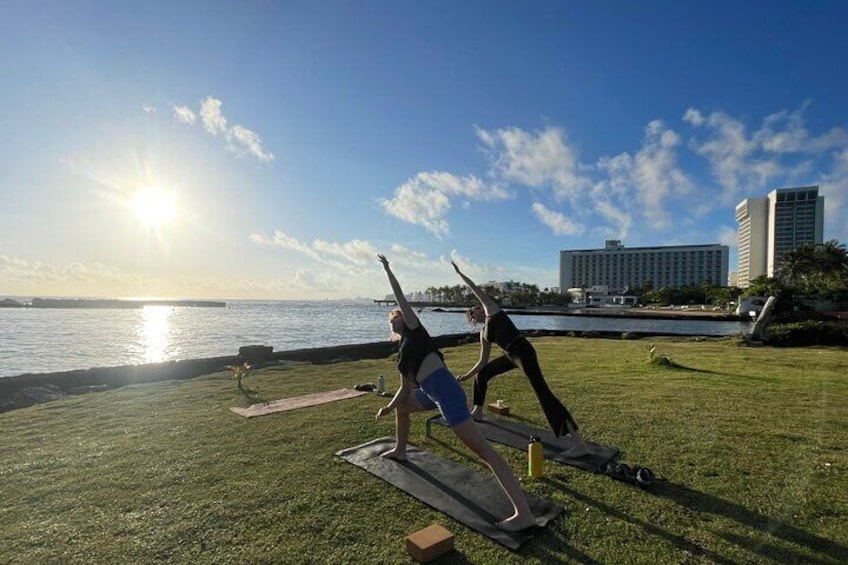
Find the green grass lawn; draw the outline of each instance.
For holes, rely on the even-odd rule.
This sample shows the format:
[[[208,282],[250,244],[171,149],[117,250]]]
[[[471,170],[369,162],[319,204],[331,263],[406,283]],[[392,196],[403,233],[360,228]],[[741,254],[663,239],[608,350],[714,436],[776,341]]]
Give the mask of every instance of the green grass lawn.
[[[577,417],[588,439],[620,448],[625,464],[648,466],[666,479],[647,491],[577,469],[548,462],[544,479],[526,479],[526,453],[496,445],[521,477],[526,491],[561,504],[566,512],[514,553],[334,455],[335,451],[394,433],[393,417],[376,422],[373,414],[388,400],[372,395],[251,419],[240,418],[228,409],[250,403],[225,372],[187,380],[125,387],[0,414],[0,563],[408,563],[403,537],[435,522],[454,532],[456,550],[438,563],[846,563],[848,556],[848,352],[843,348],[780,349],[739,346],[736,340],[668,338],[635,341],[554,337],[533,339],[548,382]],[[262,401],[375,382],[380,373],[394,389],[397,375],[392,358],[323,365],[304,364],[258,371],[245,381]],[[543,425],[544,419],[525,377],[515,370],[492,382],[489,400],[504,399],[515,416]],[[414,416],[411,443],[484,472],[483,465],[444,428],[435,429],[431,439],[424,438],[424,414]],[[477,360],[477,344],[443,350],[453,372],[465,371]],[[649,363],[650,343],[677,367]]]

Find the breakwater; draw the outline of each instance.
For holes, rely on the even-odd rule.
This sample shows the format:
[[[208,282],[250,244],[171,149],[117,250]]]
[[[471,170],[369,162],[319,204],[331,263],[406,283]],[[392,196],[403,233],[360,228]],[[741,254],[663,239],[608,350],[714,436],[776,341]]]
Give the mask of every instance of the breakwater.
[[[397,344],[386,341],[368,343],[302,349],[276,352],[269,346],[243,346],[237,354],[200,359],[192,359],[146,364],[116,366],[46,373],[28,373],[0,379],[0,413],[62,398],[71,395],[83,394],[107,390],[135,384],[188,379],[225,370],[227,366],[249,361],[260,367],[292,361],[326,364],[368,359],[388,358],[397,352]],[[595,338],[639,339],[664,334],[589,331],[581,332],[554,330],[534,330],[523,332],[529,337],[560,336]],[[457,333],[432,336],[438,348],[443,348],[478,342],[477,334]],[[253,348],[267,351],[259,359],[252,358],[249,351]]]
[[[58,399],[70,395],[90,393],[135,384],[187,379],[225,370],[226,366],[254,360],[258,366],[275,364],[287,361],[298,361],[322,364],[364,359],[385,358],[396,352],[397,345],[385,341],[373,343],[314,348],[277,352],[268,347],[270,353],[257,360],[250,359],[250,355],[238,354],[201,359],[194,359],[145,364],[95,368],[47,373],[30,373],[0,379],[0,413]],[[451,347],[469,341],[469,335],[464,333],[434,337],[438,347]],[[252,346],[245,346],[242,350],[249,350]]]
[[[126,309],[44,308],[0,308],[0,379],[28,373],[51,373],[98,367],[135,366],[190,359],[204,359],[234,355],[244,344],[268,344],[278,351],[291,351],[386,341],[389,333],[387,318],[390,307],[348,302],[328,302],[246,301],[232,300],[225,308],[151,307]],[[647,333],[670,335],[733,335],[747,331],[751,322],[708,317],[695,319],[691,313],[686,319],[664,319],[657,317],[624,318],[621,311],[600,312],[596,315],[562,315],[540,309],[510,311],[518,328],[523,331],[544,330]],[[432,336],[462,333],[477,334],[481,328],[469,325],[463,312],[448,312],[425,308],[417,314]]]

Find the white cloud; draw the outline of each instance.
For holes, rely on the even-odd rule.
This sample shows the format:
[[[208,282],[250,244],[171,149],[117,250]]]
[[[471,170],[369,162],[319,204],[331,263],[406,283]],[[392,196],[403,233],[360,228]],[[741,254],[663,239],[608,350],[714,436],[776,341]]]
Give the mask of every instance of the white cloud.
[[[597,184],[593,187],[592,194],[598,197],[622,197],[626,196],[630,193],[633,182],[632,177],[632,173],[634,165],[633,159],[628,153],[623,153],[614,157],[602,157],[598,162],[598,168],[607,174],[608,182],[602,182]]]
[[[438,237],[446,235],[449,230],[449,224],[444,218],[450,207],[450,202],[448,196],[441,192],[420,187],[413,181],[409,181],[396,189],[394,197],[390,200],[382,200],[381,205],[389,214],[409,223],[419,225]]]
[[[379,250],[370,243],[366,241],[358,240],[354,240],[344,243],[336,243],[326,242],[322,240],[314,240],[313,247],[317,252],[340,257],[356,265],[369,265],[376,260]]]
[[[819,194],[825,198],[825,239],[836,239],[843,243],[848,242],[848,147],[833,154],[833,161],[829,172],[821,176],[818,182],[819,188]]]
[[[227,121],[221,113],[222,101],[208,97],[201,103],[200,114],[203,125],[207,132],[213,135],[217,135],[227,131]]]
[[[665,206],[670,198],[685,196],[691,191],[692,183],[681,169],[677,167],[677,162],[675,149],[680,143],[679,136],[671,130],[666,129],[662,121],[656,120],[648,124],[642,148],[637,153],[634,160],[633,179],[639,193],[644,215],[654,228],[663,228],[668,227],[670,220]]]
[[[239,125],[235,125],[228,132],[228,140],[231,141],[233,146],[231,150],[241,156],[246,155],[251,155],[262,161],[270,161],[274,159],[273,154],[264,152],[263,148],[258,134]]]
[[[705,121],[705,119],[700,111],[692,108],[688,108],[685,113],[683,117],[684,121],[688,122],[697,127],[703,125]]]
[[[783,110],[769,115],[764,119],[761,127],[749,135],[741,121],[735,119],[720,111],[714,112],[705,118],[699,111],[689,108],[683,119],[697,128],[702,128],[706,135],[703,140],[691,140],[690,145],[696,153],[706,158],[714,176],[722,187],[724,203],[732,202],[744,193],[755,193],[771,188],[770,184],[781,181],[808,182],[804,177],[809,175],[815,166],[809,159],[797,162],[799,156],[806,155],[818,156],[829,151],[848,146],[848,130],[842,127],[833,127],[822,135],[814,136],[807,129],[804,115],[811,103],[806,101],[794,112]]]
[[[720,226],[718,233],[718,239],[720,244],[725,245],[732,249],[738,246],[738,233],[736,229],[731,227],[725,226]]]
[[[251,156],[261,161],[267,162],[274,160],[274,154],[264,151],[260,136],[255,132],[239,124],[228,126],[228,122],[222,112],[222,101],[208,96],[201,104],[199,115],[204,128],[207,132],[214,136],[222,135],[227,143],[226,147],[231,152],[240,157],[245,156]],[[179,122],[194,126],[197,120],[197,115],[189,108],[185,106],[173,106],[174,118]]]
[[[146,113],[156,113],[156,107],[155,107],[151,105],[144,105],[143,107],[142,105],[142,110]]]
[[[705,119],[690,121],[694,125],[706,128],[708,135],[707,141],[700,142],[693,140],[690,144],[694,151],[708,160],[714,176],[724,189],[724,202],[734,200],[744,188],[748,190],[761,190],[766,184],[770,177],[767,173],[774,168],[769,165],[760,163],[751,158],[756,148],[756,143],[749,139],[743,124],[722,112],[713,112]]]
[[[196,116],[194,112],[189,108],[185,106],[174,106],[173,109],[175,119],[179,122],[184,123],[190,125],[194,125],[196,122]]]
[[[381,200],[380,204],[387,213],[409,223],[421,226],[439,238],[449,234],[449,223],[445,218],[451,207],[451,197],[463,197],[472,200],[483,201],[508,198],[509,194],[503,187],[496,185],[488,185],[473,175],[461,177],[445,172],[421,172],[395,189],[394,198],[387,200]]]
[[[612,202],[601,199],[595,203],[595,210],[610,222],[618,227],[617,228],[615,235],[615,239],[626,239],[632,224],[632,217],[630,213],[616,206]]]
[[[785,110],[769,115],[764,119],[763,126],[753,136],[753,141],[765,151],[779,153],[805,153],[816,154],[848,145],[848,131],[840,127],[835,127],[819,137],[811,137],[809,132],[806,128],[804,113],[810,105],[810,101],[805,101],[799,109],[794,112],[789,112]]]
[[[283,232],[279,230],[275,230],[273,237],[269,238],[260,234],[250,234],[249,239],[256,244],[279,247],[296,251],[301,253],[319,262],[323,262],[325,260],[307,244],[287,235]]]
[[[88,265],[77,262],[72,262],[65,265],[54,265],[37,262],[32,262],[16,257],[0,255],[0,286],[11,288],[20,287],[26,287],[35,289],[52,287],[65,284],[70,289],[90,287],[94,288],[103,284],[111,286],[124,287],[140,283],[143,279],[136,275],[98,263]]]
[[[534,203],[531,207],[532,211],[541,222],[552,230],[555,235],[577,235],[583,233],[584,229],[582,225],[576,224],[559,212],[550,210],[540,203]]]
[[[633,157],[626,153],[611,157],[603,157],[598,161],[597,169],[605,173],[609,180],[595,184],[591,193],[597,199],[596,210],[604,216],[618,224],[620,232],[626,232],[631,223],[630,215],[623,212],[622,206],[638,208],[650,227],[656,229],[666,228],[671,224],[668,209],[673,200],[678,200],[691,192],[693,183],[677,164],[676,150],[680,143],[680,138],[675,132],[665,127],[663,121],[655,120],[646,125],[642,146]],[[613,200],[621,200],[621,206],[614,205]]]
[[[550,127],[535,134],[515,127],[491,131],[477,129],[477,136],[491,156],[493,163],[492,173],[494,178],[535,188],[549,188],[557,200],[577,201],[583,191],[589,187],[589,181],[579,173],[580,169],[575,150],[566,142],[564,131],[558,128]]]

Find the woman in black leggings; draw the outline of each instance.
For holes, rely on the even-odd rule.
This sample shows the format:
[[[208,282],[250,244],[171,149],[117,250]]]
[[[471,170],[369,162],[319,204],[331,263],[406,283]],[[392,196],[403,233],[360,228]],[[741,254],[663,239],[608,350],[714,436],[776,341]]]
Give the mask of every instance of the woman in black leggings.
[[[491,379],[503,373],[518,367],[525,373],[539,400],[540,404],[551,427],[556,436],[570,435],[575,445],[565,453],[573,458],[589,453],[576,422],[568,410],[556,397],[547,385],[539,366],[536,351],[527,339],[522,336],[512,321],[499,306],[452,262],[453,267],[481,304],[468,310],[467,317],[471,323],[485,323],[480,335],[481,350],[479,360],[467,373],[457,376],[460,381],[474,376],[472,416],[478,420],[482,418],[488,384]],[[501,347],[505,354],[489,363],[492,342]]]

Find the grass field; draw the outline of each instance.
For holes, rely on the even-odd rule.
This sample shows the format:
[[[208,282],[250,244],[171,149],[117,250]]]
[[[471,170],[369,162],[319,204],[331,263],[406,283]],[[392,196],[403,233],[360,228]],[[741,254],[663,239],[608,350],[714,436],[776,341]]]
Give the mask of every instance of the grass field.
[[[373,414],[388,400],[372,395],[251,419],[240,418],[228,409],[250,403],[225,372],[187,380],[125,387],[0,414],[0,563],[26,564],[53,563],[409,563],[403,537],[435,522],[454,532],[456,550],[437,563],[847,563],[848,552],[848,350],[837,348],[780,349],[739,346],[735,339],[685,339],[617,340],[554,337],[533,339],[548,382],[581,422],[587,439],[618,447],[626,464],[648,466],[665,479],[647,491],[577,469],[548,463],[544,479],[526,479],[526,452],[496,446],[522,478],[526,491],[561,504],[566,512],[514,553],[333,455],[335,451],[394,433],[393,417],[376,422]],[[394,389],[397,374],[391,358],[324,365],[304,364],[258,371],[245,381],[259,399],[272,400],[373,382],[383,373]],[[544,419],[524,376],[514,371],[492,381],[489,400],[505,399],[514,414],[543,426]],[[483,472],[480,462],[443,427],[424,438],[424,414],[413,417],[412,443]],[[444,349],[448,366],[456,372],[467,370],[477,358],[476,344]],[[649,345],[677,366],[649,363]]]

